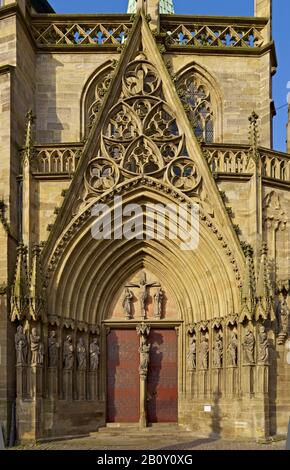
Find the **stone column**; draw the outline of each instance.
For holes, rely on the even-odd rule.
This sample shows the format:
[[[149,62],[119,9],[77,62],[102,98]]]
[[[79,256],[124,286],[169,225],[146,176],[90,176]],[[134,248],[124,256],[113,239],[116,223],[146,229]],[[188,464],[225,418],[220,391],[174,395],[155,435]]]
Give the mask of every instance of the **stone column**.
[[[58,371],[57,367],[49,367],[48,370],[48,387],[49,397],[52,399],[57,399],[58,397]]]
[[[17,365],[16,368],[16,374],[17,394],[17,398],[19,399],[23,399],[27,398],[28,393],[27,375],[27,371],[28,367],[25,365]]]
[[[90,371],[89,374],[89,399],[92,400],[98,400],[98,372],[96,371]]]
[[[140,418],[139,422],[140,428],[146,428],[147,426],[147,408],[146,406],[147,402],[146,398],[147,392],[146,394],[147,375],[144,375],[140,374]]]
[[[135,328],[140,337],[140,345],[139,349],[140,355],[140,364],[139,368],[140,380],[140,414],[139,425],[141,429],[147,427],[147,378],[150,356],[150,351],[151,345],[147,343],[147,339],[149,335],[150,331],[150,326],[145,324],[146,323],[142,323]]]
[[[78,399],[81,400],[85,400],[86,398],[86,371],[84,370],[78,370],[77,373],[77,385]]]
[[[73,371],[70,369],[64,369],[63,372],[63,387],[64,399],[68,401],[71,401],[72,399],[72,389]]]
[[[255,365],[243,365],[242,368],[242,375],[241,386],[243,394],[248,395],[253,395],[254,393],[254,381]]]
[[[226,383],[226,395],[230,397],[234,396],[237,394],[238,388],[237,379],[238,381],[238,368],[233,366],[229,366],[226,371],[227,382]]]
[[[30,383],[31,394],[32,398],[38,398],[42,397],[43,387],[43,366],[41,365],[31,365],[31,385]]]

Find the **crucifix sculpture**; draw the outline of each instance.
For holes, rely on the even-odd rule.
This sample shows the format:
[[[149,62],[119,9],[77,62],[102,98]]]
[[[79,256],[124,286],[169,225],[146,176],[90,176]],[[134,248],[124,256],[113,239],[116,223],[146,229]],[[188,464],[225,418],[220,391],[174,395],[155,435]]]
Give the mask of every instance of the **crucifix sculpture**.
[[[141,311],[141,317],[142,319],[146,319],[146,304],[148,296],[148,288],[153,287],[160,287],[162,286],[158,283],[154,282],[155,283],[148,283],[146,279],[146,274],[147,273],[143,272],[140,277],[140,280],[138,284],[130,283],[125,286],[126,288],[133,287],[138,288],[140,289],[139,296]]]

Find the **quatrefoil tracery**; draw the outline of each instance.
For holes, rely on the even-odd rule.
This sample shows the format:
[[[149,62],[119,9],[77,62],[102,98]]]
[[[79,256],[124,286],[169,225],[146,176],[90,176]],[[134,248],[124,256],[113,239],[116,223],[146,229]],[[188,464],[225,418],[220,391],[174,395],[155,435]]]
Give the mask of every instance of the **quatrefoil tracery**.
[[[185,156],[187,155],[184,136],[179,128],[174,114],[164,99],[162,92],[162,82],[154,66],[147,61],[144,54],[140,54],[136,59],[128,65],[122,80],[122,93],[119,101],[110,111],[103,125],[101,140],[100,156],[91,162],[92,167],[88,169],[89,173],[86,181],[87,191],[100,192],[115,186],[119,178],[119,167],[127,178],[131,175],[156,175],[167,167],[166,176],[169,183],[186,192],[191,191],[197,187],[200,181],[197,171],[192,161]],[[101,163],[99,167],[96,166],[98,159]],[[110,168],[108,162],[112,163]]]

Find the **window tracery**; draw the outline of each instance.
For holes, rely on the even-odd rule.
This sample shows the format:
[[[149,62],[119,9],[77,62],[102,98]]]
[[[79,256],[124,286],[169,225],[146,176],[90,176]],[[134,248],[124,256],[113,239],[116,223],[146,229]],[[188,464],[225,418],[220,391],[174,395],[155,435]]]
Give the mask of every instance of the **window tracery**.
[[[188,116],[198,140],[207,143],[212,143],[214,140],[214,115],[210,92],[197,74],[191,73],[184,76],[179,80],[177,86],[179,94],[184,105]]]

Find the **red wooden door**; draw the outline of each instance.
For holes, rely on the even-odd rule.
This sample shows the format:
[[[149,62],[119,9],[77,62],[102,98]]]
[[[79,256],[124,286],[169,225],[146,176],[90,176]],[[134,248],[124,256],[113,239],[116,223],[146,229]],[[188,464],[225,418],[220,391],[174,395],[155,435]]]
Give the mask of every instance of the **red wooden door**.
[[[164,423],[177,422],[177,405],[178,401],[177,382],[177,335],[175,330],[151,329],[149,337],[149,342],[151,345],[147,384],[147,417],[148,423]]]
[[[134,330],[112,329],[107,338],[107,422],[126,423],[130,423],[139,422],[140,410],[140,387],[139,364],[140,360],[139,347],[139,337],[135,329]]]

